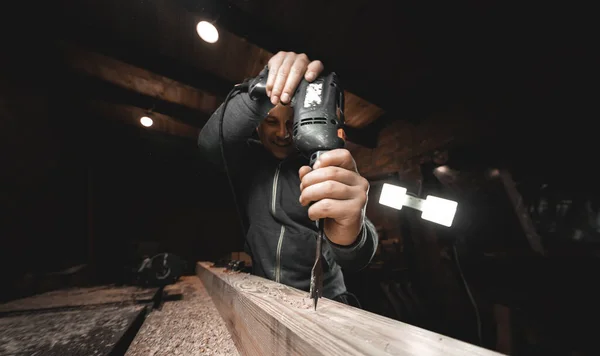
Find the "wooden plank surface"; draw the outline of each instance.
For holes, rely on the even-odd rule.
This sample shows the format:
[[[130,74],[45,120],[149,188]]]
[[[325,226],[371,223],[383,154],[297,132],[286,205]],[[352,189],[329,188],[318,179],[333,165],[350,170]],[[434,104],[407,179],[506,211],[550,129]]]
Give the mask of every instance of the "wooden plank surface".
[[[107,285],[87,288],[73,288],[58,290],[8,302],[0,305],[0,313],[4,313],[19,312],[63,308],[97,305],[114,304],[125,304],[148,303],[153,301],[159,291],[159,288],[144,288],[132,286],[121,286]]]
[[[197,276],[184,276],[175,284],[165,288],[165,292],[169,293],[176,291],[182,293],[181,300],[165,301],[160,309],[154,310],[150,313],[127,351],[126,356],[159,355],[209,355],[220,356],[230,355],[234,356],[238,354],[229,332],[204,286]]]
[[[441,355],[501,355],[495,352],[369,312],[326,299],[320,300],[316,312],[312,306],[312,301],[308,297],[308,293],[252,275],[227,272],[220,268],[212,268],[209,262],[199,262],[196,267],[196,272],[203,282],[225,322],[241,355]]]
[[[72,310],[55,310],[28,312],[23,314],[0,317],[0,355],[22,356],[37,355],[51,356],[74,355],[117,355],[122,354],[129,335],[137,330],[143,319],[146,307],[137,305],[124,306],[120,305],[110,306],[90,306]]]

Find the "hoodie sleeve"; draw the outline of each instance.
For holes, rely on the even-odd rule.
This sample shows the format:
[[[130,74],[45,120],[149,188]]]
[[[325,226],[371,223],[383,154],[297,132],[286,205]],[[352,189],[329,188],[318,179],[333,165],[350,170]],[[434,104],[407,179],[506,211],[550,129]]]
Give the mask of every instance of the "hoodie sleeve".
[[[200,132],[198,139],[198,146],[203,157],[219,167],[223,168],[223,163],[220,142],[220,122],[222,114],[223,116],[223,144],[228,168],[232,169],[245,158],[245,154],[248,153],[248,141],[252,136],[254,131],[265,117],[273,106],[267,98],[258,100],[252,100],[246,91],[231,92],[230,96],[211,116]]]
[[[356,241],[352,245],[346,246],[336,244],[327,239],[337,263],[344,269],[357,271],[362,269],[370,263],[376,251],[378,244],[378,236],[374,225],[365,216],[363,226]]]

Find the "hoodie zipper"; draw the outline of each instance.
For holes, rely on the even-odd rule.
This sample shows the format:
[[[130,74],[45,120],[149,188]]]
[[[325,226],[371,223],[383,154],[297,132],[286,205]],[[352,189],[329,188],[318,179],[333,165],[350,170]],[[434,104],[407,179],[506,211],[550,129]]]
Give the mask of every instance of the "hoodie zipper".
[[[275,281],[279,283],[280,282],[281,266],[280,268],[281,262],[281,250],[283,239],[283,238],[285,231],[285,227],[283,224],[281,227],[279,239],[277,249],[276,262]]]
[[[281,251],[283,239],[285,231],[285,226],[281,224],[281,228],[277,246],[276,256],[275,275],[275,281],[279,283],[280,282],[281,260]],[[280,170],[281,162],[277,167],[274,177],[273,181],[272,196],[271,209],[274,216],[276,212],[276,201],[278,181]]]
[[[282,164],[279,164],[276,169],[274,176],[272,190],[272,196],[271,209],[273,214],[275,214],[275,209],[277,190],[278,180],[280,169],[280,165]]]

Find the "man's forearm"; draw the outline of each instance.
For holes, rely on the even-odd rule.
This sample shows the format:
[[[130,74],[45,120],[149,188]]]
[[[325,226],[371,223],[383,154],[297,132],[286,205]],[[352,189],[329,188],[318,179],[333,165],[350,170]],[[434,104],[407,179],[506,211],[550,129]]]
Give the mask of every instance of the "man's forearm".
[[[220,166],[222,163],[220,147],[219,127],[222,111],[225,110],[223,120],[223,137],[225,149],[228,153],[228,159],[237,157],[242,151],[247,141],[252,135],[255,129],[266,116],[269,110],[273,107],[267,98],[253,101],[246,92],[241,92],[233,95],[228,102],[226,107],[222,104],[211,116],[200,132],[198,139],[198,145],[203,155],[210,161]]]
[[[352,245],[346,246],[338,245],[328,241],[336,261],[342,268],[350,270],[359,270],[367,266],[373,258],[378,245],[378,236],[374,226],[366,217],[364,220],[363,226],[356,240]]]

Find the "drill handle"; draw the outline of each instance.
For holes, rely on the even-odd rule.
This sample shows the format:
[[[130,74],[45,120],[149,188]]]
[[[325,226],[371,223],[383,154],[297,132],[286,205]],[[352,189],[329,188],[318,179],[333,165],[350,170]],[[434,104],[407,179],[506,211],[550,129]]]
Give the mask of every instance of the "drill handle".
[[[317,161],[321,154],[325,152],[326,151],[315,151],[310,157],[309,161],[309,165],[311,168],[312,169],[314,165],[315,162]]]
[[[266,86],[267,81],[268,77],[268,67],[265,67],[259,74],[257,77],[253,78],[249,81],[248,93],[252,100],[256,100],[267,97]]]

